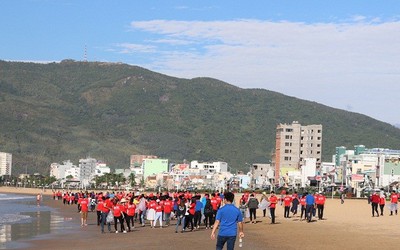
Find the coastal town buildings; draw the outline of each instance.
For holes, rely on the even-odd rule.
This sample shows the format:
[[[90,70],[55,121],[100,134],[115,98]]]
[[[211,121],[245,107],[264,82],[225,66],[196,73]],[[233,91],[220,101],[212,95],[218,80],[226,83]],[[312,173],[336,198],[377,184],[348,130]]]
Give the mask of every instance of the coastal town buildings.
[[[12,173],[12,154],[4,152],[0,152],[0,176],[10,176]]]
[[[76,169],[78,168],[69,160],[66,160],[68,161],[64,161],[62,164],[56,163],[52,163],[50,166],[50,176],[52,176],[56,178],[57,179],[65,179],[68,173],[69,174],[71,175],[71,172],[68,172],[66,171],[73,168]],[[77,179],[79,176],[79,174],[74,172],[77,172],[75,171],[74,170],[72,176],[76,175],[75,176]]]
[[[360,193],[363,189],[367,189],[387,187],[398,189],[400,180],[400,150],[377,148],[368,149],[363,145],[356,145],[353,150],[349,150],[342,146],[337,148],[335,157],[336,168],[342,173],[336,181],[345,187],[349,187],[355,190],[356,193]]]
[[[275,174],[274,168],[270,165],[272,164],[258,163],[254,163],[251,165],[250,172],[250,178],[251,176],[250,186],[255,189],[257,188],[259,189],[263,189],[267,188],[271,189],[274,182],[275,177],[274,172]]]

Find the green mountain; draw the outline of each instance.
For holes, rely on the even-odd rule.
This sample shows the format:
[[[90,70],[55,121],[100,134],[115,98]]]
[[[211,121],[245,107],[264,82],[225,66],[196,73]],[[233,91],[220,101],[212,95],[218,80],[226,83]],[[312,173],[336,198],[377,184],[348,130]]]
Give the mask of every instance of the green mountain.
[[[314,102],[306,101],[263,89],[242,89],[221,81],[209,78],[179,79],[130,65],[95,62],[78,62],[67,60],[58,63],[43,64],[0,61],[0,151],[13,153],[13,172],[37,172],[48,173],[50,164],[70,159],[77,164],[78,159],[90,156],[106,162],[113,168],[127,168],[131,154],[152,154],[178,162],[185,160],[216,161],[220,160],[228,162],[234,169],[246,169],[246,163],[268,162],[275,147],[275,129],[277,124],[298,121],[303,125],[323,124],[323,160],[329,162],[336,146],[354,147],[357,143],[372,147],[400,148],[400,129],[363,115],[332,108]]]

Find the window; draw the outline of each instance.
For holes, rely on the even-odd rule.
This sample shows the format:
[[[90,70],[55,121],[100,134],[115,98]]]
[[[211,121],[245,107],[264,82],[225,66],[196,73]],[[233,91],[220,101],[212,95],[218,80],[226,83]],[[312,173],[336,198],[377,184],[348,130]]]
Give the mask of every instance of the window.
[[[322,131],[323,130],[318,130],[318,133],[321,133]]]
[[[321,147],[321,144],[317,144],[317,147]]]
[[[286,132],[293,132],[293,129],[288,128],[287,127]]]
[[[287,135],[286,134],[285,139],[292,139],[292,136],[291,135]]]

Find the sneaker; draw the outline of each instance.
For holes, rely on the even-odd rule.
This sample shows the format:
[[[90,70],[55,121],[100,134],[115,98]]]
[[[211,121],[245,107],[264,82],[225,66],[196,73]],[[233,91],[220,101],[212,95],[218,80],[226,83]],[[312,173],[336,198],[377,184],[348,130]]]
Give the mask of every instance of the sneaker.
[[[119,231],[115,231],[116,235],[118,232]]]
[[[125,231],[124,229],[123,233],[127,233],[126,229]]]

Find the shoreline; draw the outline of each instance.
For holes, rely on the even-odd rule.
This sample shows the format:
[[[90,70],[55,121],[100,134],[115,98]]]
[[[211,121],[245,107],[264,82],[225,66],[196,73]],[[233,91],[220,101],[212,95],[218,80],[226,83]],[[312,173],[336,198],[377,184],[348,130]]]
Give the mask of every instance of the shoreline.
[[[243,243],[245,249],[334,249],[398,249],[397,239],[399,235],[398,228],[400,216],[389,216],[388,203],[385,208],[384,216],[376,217],[371,217],[371,207],[366,200],[358,200],[346,199],[344,204],[340,205],[340,200],[327,197],[323,221],[315,220],[311,223],[300,221],[299,214],[290,218],[283,218],[283,207],[278,206],[276,211],[277,217],[277,224],[271,225],[268,217],[262,217],[262,211],[257,209],[257,224],[245,223],[244,228],[245,237]],[[111,233],[101,234],[96,221],[96,213],[89,212],[87,227],[80,227],[80,216],[75,205],[63,205],[61,201],[54,200],[48,195],[52,194],[50,189],[43,200],[43,204],[55,209],[55,215],[65,219],[64,223],[69,223],[70,227],[60,233],[53,233],[18,242],[28,245],[25,249],[132,249],[140,248],[148,250],[155,249],[184,249],[189,248],[193,250],[215,249],[216,241],[210,239],[211,230],[203,227],[192,232],[175,233],[175,221],[171,221],[172,226],[161,228],[140,227],[135,227],[132,232],[125,234],[120,234]],[[26,190],[17,190],[22,194],[37,194],[37,188],[34,192]],[[16,189],[12,188],[9,193],[13,193]],[[237,241],[235,249],[239,249]],[[0,192],[4,192],[1,187]]]

